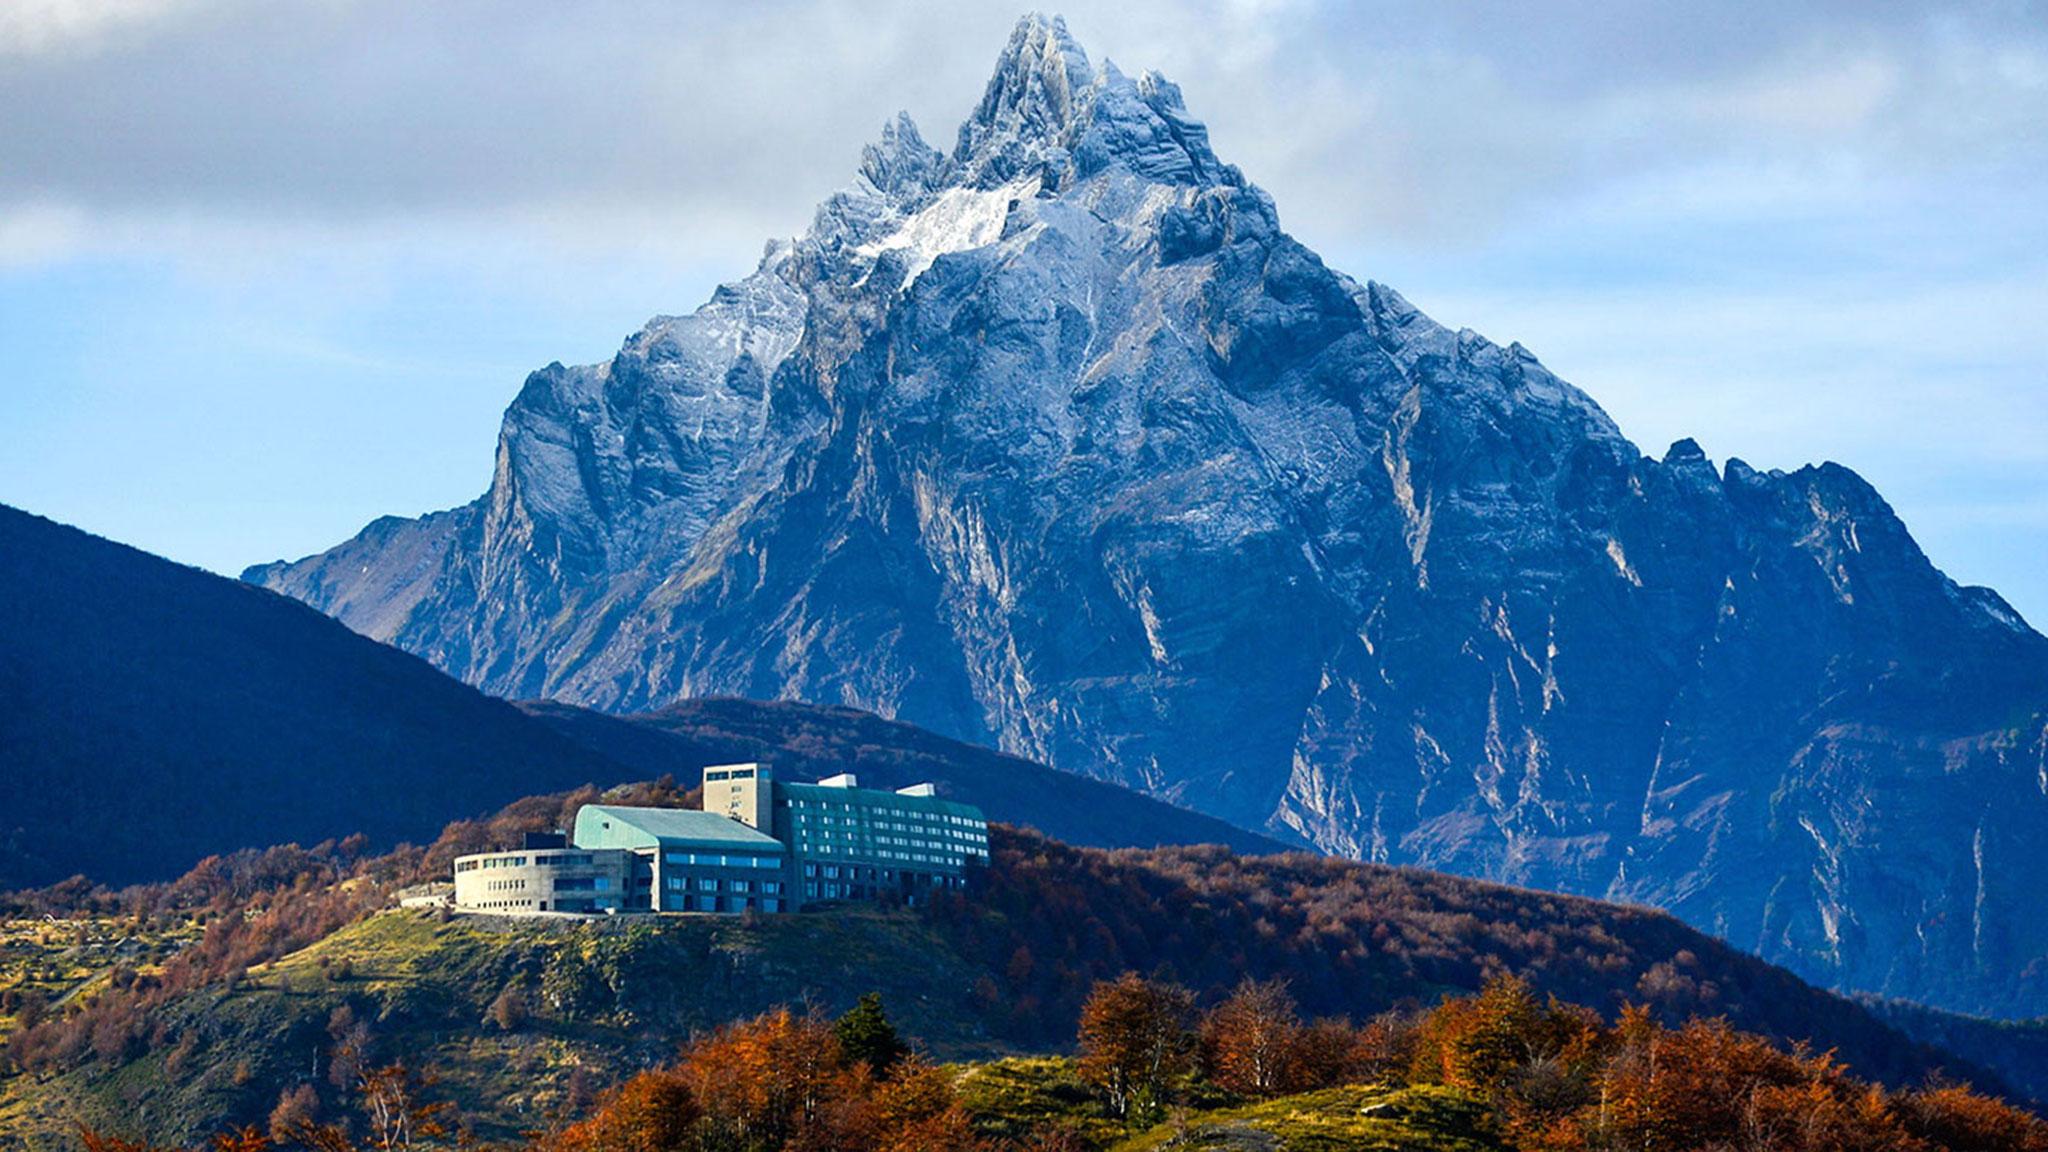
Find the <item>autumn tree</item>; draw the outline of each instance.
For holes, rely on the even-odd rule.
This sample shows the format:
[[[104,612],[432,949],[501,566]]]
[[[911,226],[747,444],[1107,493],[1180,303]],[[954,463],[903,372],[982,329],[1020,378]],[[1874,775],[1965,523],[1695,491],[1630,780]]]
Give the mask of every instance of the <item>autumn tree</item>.
[[[1384,1074],[1389,1062],[1380,1057],[1375,1043],[1381,1036],[1372,1024],[1361,1030],[1342,1018],[1322,1018],[1302,1027],[1294,1039],[1291,1066],[1292,1089],[1307,1091],[1370,1080]]]
[[[160,1147],[143,1141],[130,1140],[105,1133],[91,1127],[81,1125],[79,1129],[80,1144],[85,1152],[180,1152],[176,1149]]]
[[[1598,1017],[1554,1000],[1541,1002],[1522,979],[1503,975],[1489,981],[1478,995],[1447,1000],[1425,1018],[1416,1034],[1410,1072],[1420,1081],[1443,1083],[1488,1097],[1514,1091],[1527,1070],[1560,1060],[1581,1071],[1587,1067],[1599,1035]]]
[[[1136,1105],[1156,1105],[1167,1097],[1171,1080],[1190,1069],[1196,1041],[1189,1024],[1193,1014],[1193,996],[1183,987],[1150,981],[1128,972],[1116,980],[1097,984],[1084,1004],[1077,1038],[1080,1076],[1104,1091],[1113,1115],[1128,1118]]]
[[[816,1126],[845,1090],[847,1072],[833,1027],[815,1013],[797,1015],[785,1008],[725,1027],[687,1048],[677,1070],[702,1110],[706,1127],[718,1138],[736,1147],[778,1148]]]
[[[320,1103],[318,1093],[312,1084],[301,1083],[282,1092],[268,1119],[268,1130],[274,1142],[286,1143],[294,1138],[294,1134],[315,1126],[319,1118]]]
[[[2048,1123],[2033,1114],[1976,1093],[1964,1085],[1938,1080],[1920,1089],[1898,1095],[1894,1105],[1905,1127],[1915,1136],[1950,1149],[1968,1149],[1972,1152],[2048,1152]]]
[[[452,1103],[436,1097],[437,1076],[430,1069],[420,1070],[401,1062],[375,1068],[363,1067],[357,1073],[353,1088],[366,1130],[359,1144],[344,1123],[320,1124],[309,1118],[295,1117],[286,1122],[289,1140],[317,1152],[401,1152],[446,1146],[451,1136]]]
[[[1212,1079],[1221,1087],[1243,1095],[1267,1098],[1289,1091],[1294,1081],[1303,1028],[1292,996],[1283,980],[1257,981],[1246,978],[1231,995],[1207,1015],[1203,1022],[1203,1045]]]
[[[516,1031],[524,1025],[529,1015],[528,1005],[523,992],[517,984],[508,984],[493,1001],[487,1011],[487,1019],[501,1031],[506,1032]]]
[[[668,1152],[691,1147],[702,1113],[685,1079],[672,1069],[659,1069],[638,1074],[603,1099],[591,1116],[542,1142],[542,1152]]]

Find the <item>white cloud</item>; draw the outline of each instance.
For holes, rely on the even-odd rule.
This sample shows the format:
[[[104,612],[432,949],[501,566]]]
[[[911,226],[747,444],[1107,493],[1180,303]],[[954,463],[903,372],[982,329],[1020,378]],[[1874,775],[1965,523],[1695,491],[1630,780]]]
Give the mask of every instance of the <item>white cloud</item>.
[[[99,47],[118,34],[134,32],[190,6],[192,0],[10,0],[0,7],[0,58],[60,52],[88,51]]]

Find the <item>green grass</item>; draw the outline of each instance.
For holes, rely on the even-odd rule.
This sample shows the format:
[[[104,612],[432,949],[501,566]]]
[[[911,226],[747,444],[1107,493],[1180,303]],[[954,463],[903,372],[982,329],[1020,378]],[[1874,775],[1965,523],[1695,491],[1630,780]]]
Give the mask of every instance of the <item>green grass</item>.
[[[1505,1147],[1491,1128],[1485,1103],[1453,1090],[1437,1087],[1396,1088],[1382,1085],[1335,1088],[1231,1109],[1188,1114],[1114,1146],[1114,1152],[1150,1152],[1172,1148],[1176,1152],[1498,1152]]]
[[[1034,1133],[1052,1127],[1069,1128],[1095,1147],[1105,1147],[1126,1135],[1123,1125],[1109,1116],[1094,1089],[1080,1080],[1070,1058],[1036,1056],[1009,1058],[963,1068],[955,1084],[961,1104],[973,1116],[976,1129],[985,1135],[1028,1142]]]
[[[199,936],[200,927],[187,921],[168,927],[156,925],[138,926],[127,918],[92,917],[59,921],[35,919],[0,919],[0,996],[10,992],[38,997],[46,1004],[60,1005],[73,996],[89,995],[119,965],[147,974]],[[19,1026],[15,1014],[0,1011],[0,1041]]]

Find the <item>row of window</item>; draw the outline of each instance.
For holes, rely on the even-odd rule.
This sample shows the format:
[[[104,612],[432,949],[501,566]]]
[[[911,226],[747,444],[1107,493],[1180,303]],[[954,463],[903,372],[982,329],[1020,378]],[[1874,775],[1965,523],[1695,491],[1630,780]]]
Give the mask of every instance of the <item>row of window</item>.
[[[892,849],[876,849],[863,846],[805,841],[800,843],[800,850],[806,856],[830,856],[879,859],[960,868],[971,862],[986,862],[986,852],[969,850],[962,854],[911,852]]]
[[[816,800],[796,798],[789,801],[789,806],[796,810],[812,810],[822,812],[846,812],[855,811],[893,818],[944,823],[985,830],[986,824],[984,820],[948,813],[931,811],[908,805],[877,805],[834,800]]]
[[[783,858],[779,855],[730,854],[668,852],[663,857],[665,864],[687,866],[708,866],[765,869],[780,869]]]
[[[686,877],[670,876],[665,883],[669,891],[678,892],[694,888],[700,892],[713,893],[721,891],[735,893],[752,893],[757,891],[764,894],[779,895],[783,890],[783,882],[775,880],[756,881],[741,879],[722,880],[712,877],[698,877],[693,885]]]
[[[592,866],[595,858],[591,853],[571,853],[537,855],[531,858],[531,863],[536,867],[554,869]],[[492,869],[523,867],[529,863],[529,856],[520,855],[516,856],[487,856],[480,859],[459,860],[456,865],[456,872],[474,871],[479,868]]]
[[[486,891],[501,891],[524,890],[527,886],[527,881],[523,879],[506,879],[486,881]]]
[[[524,856],[490,856],[480,860],[474,859],[458,861],[457,872],[471,871],[479,868],[490,869],[525,866],[528,862],[528,858]]]
[[[828,809],[817,812],[801,811],[795,813],[795,818],[802,823],[812,822],[815,815],[816,822],[827,825],[838,824],[856,824],[873,826],[897,831],[934,833],[969,830],[939,816],[909,814],[887,810],[854,808],[846,810]]]
[[[704,896],[685,896],[676,898],[670,909],[674,911],[720,913],[734,914],[752,911],[770,913],[778,913],[784,910],[784,901],[778,897]]]

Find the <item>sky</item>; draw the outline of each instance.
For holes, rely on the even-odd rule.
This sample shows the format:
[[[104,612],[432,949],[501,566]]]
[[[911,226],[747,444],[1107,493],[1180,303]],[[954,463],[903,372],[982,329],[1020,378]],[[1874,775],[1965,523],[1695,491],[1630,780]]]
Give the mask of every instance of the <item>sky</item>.
[[[509,0],[0,0],[0,500],[219,573],[332,546],[375,517],[464,504],[488,484],[498,420],[526,372],[552,361],[598,362],[654,313],[686,311],[753,266],[767,237],[801,232],[818,200],[850,180],[861,147],[899,107],[945,143],[977,98],[1019,8],[967,2],[550,3]],[[1935,562],[1963,582],[1995,586],[2038,626],[2048,615],[2048,4],[1363,2],[1087,0],[1056,8],[1091,55],[1175,79],[1221,155],[1275,196],[1284,225],[1338,269],[1391,284],[1442,322],[1521,343],[1600,401],[1646,453],[1690,435],[1713,457],[1784,469],[1829,459],[1854,467],[1886,494]]]

